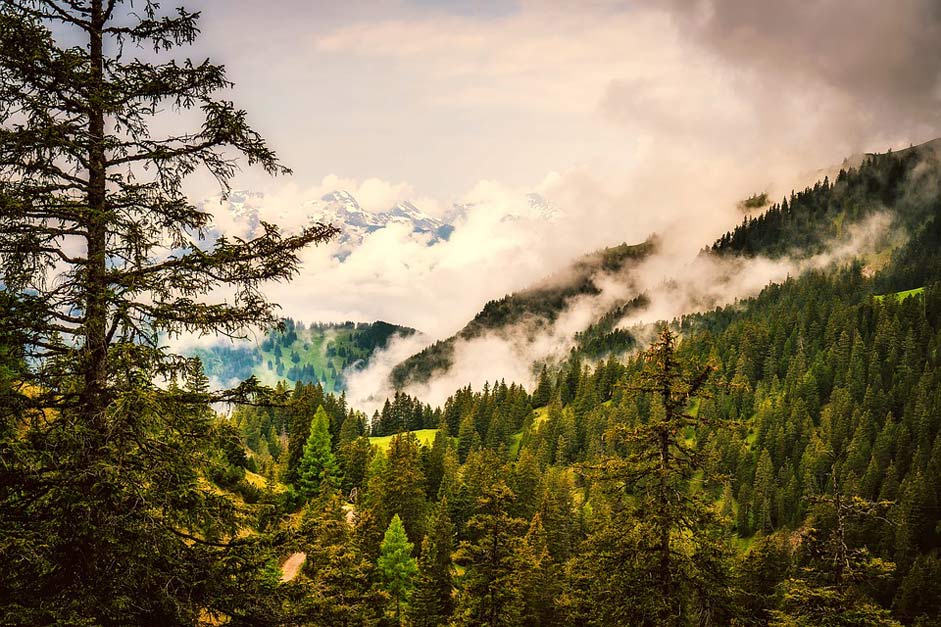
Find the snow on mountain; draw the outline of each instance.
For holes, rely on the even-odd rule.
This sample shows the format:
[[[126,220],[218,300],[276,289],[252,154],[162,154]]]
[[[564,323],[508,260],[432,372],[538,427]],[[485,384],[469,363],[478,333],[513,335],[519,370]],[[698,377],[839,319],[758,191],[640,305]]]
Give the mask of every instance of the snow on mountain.
[[[527,196],[528,205],[535,217],[550,221],[554,221],[563,217],[564,213],[555,205],[539,194],[530,192]]]
[[[342,260],[371,233],[392,225],[403,225],[410,228],[413,233],[430,235],[428,243],[432,245],[449,237],[454,228],[451,224],[426,214],[410,201],[400,202],[386,211],[372,212],[361,207],[354,196],[347,191],[339,190],[328,193],[319,198],[304,202],[300,207],[300,215],[287,208],[272,208],[265,205],[264,194],[239,190],[231,192],[224,200],[220,195],[208,200],[202,205],[204,209],[213,213],[216,219],[216,236],[223,233],[249,239],[257,235],[261,220],[281,225],[288,231],[301,224],[318,222],[335,225],[341,232],[335,241],[340,246],[337,255]]]
[[[429,244],[433,244],[442,239],[446,239],[452,227],[441,221],[426,214],[409,201],[401,202],[384,212],[371,212],[363,209],[352,195],[344,191],[337,191],[325,195],[318,200],[309,201],[303,205],[304,212],[310,221],[329,222],[342,230],[338,240],[340,245],[358,246],[368,234],[395,224],[409,227],[413,233],[430,234]]]
[[[217,196],[205,201],[201,207],[214,214],[216,228],[210,234],[210,242],[223,233],[247,239],[258,235],[261,221],[279,224],[287,231],[295,230],[302,225],[317,222],[332,224],[342,231],[335,240],[337,247],[336,258],[344,260],[369,234],[394,225],[407,227],[412,233],[425,237],[429,246],[448,239],[455,228],[467,219],[469,212],[474,210],[475,204],[454,204],[449,212],[440,219],[427,214],[410,201],[403,201],[384,211],[370,211],[363,208],[352,194],[343,190],[337,190],[304,202],[298,207],[274,207],[268,205],[264,194],[236,189],[225,198]],[[560,210],[539,194],[531,193],[526,195],[526,202],[503,217],[504,221],[529,220],[555,221],[564,215]]]
[[[525,197],[526,202],[509,208],[503,216],[501,221],[510,222],[521,220],[528,220],[556,222],[565,216],[564,212],[555,205],[538,193],[528,193]],[[463,204],[455,203],[443,218],[447,223],[456,224],[467,219],[468,215],[475,209],[476,203],[467,203]]]

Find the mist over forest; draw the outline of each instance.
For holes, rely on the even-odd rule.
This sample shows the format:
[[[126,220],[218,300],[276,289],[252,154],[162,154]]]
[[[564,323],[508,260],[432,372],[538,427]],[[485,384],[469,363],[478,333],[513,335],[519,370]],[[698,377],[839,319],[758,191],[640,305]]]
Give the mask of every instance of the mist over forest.
[[[734,0],[560,3],[496,1],[230,2],[127,0],[3,0],[0,4],[0,624],[450,627],[682,627],[941,626],[941,10],[933,0],[780,2],[768,6]]]

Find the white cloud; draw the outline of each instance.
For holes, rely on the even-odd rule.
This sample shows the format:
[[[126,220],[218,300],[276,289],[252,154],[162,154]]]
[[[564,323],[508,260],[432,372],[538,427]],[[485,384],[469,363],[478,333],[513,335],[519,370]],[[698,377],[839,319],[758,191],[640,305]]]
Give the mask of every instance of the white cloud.
[[[352,192],[368,210],[381,210],[408,198],[433,216],[447,215],[454,200],[472,205],[448,242],[429,247],[425,238],[395,227],[375,232],[342,264],[327,247],[306,251],[300,278],[269,290],[286,314],[305,320],[386,320],[419,328],[435,339],[454,333],[489,299],[501,297],[565,266],[574,257],[605,245],[641,241],[654,231],[664,236],[665,256],[685,261],[737,221],[736,201],[763,190],[776,200],[790,191],[802,172],[838,163],[850,153],[918,143],[938,131],[937,114],[918,117],[937,102],[938,55],[937,14],[926,11],[927,0],[906,0],[899,5],[865,1],[857,7],[826,0],[809,12],[796,0],[781,1],[773,9],[735,0],[676,1],[579,3],[521,2],[515,9],[482,16],[411,7],[407,3],[349,4],[269,3],[262,11],[250,0],[233,0],[231,13],[207,25],[207,42],[228,64],[247,108],[296,172],[296,183],[281,179],[244,186],[265,192],[269,220],[293,227],[307,219],[303,203],[338,188]],[[532,219],[524,194],[537,190],[565,213],[557,222]],[[244,46],[247,32],[272,34],[260,46]],[[754,265],[756,282],[782,270]],[[664,301],[648,314],[666,315],[680,305]],[[240,11],[251,13],[251,24],[240,22]]]
[[[452,366],[443,372],[438,372],[427,382],[409,384],[404,391],[439,406],[456,390],[469,384],[479,390],[484,383],[503,379],[533,387],[535,377],[534,364],[564,359],[575,344],[574,334],[584,329],[613,307],[643,293],[648,297],[648,306],[630,312],[617,326],[630,329],[642,343],[653,337],[652,325],[663,320],[669,321],[682,315],[729,305],[755,295],[770,283],[779,282],[807,271],[844,263],[854,258],[885,248],[887,237],[893,237],[891,215],[878,213],[848,229],[846,236],[829,243],[827,252],[807,258],[750,258],[703,256],[692,250],[682,251],[682,241],[667,237],[657,252],[636,266],[618,274],[601,274],[593,279],[601,293],[573,298],[552,326],[534,336],[531,327],[524,324],[491,332],[469,340],[462,339],[455,341]],[[394,366],[423,347],[427,338],[412,337],[378,354],[365,369],[350,378],[349,399],[355,404],[372,410],[393,392],[389,377]]]

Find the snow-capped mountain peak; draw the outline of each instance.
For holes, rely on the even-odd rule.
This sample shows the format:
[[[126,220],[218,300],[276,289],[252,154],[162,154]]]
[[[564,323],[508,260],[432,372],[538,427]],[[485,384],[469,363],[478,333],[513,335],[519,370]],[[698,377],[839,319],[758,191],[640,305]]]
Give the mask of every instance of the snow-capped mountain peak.
[[[375,214],[364,210],[350,193],[342,190],[333,192],[323,195],[319,200],[309,201],[303,205],[303,209],[310,221],[316,221],[333,224],[342,230],[346,227],[352,227],[370,232],[385,225],[385,221]]]
[[[364,209],[350,192],[343,190],[336,190],[303,203],[293,211],[288,207],[266,207],[264,194],[235,190],[226,197],[218,196],[204,202],[203,207],[217,216],[217,236],[223,232],[250,238],[258,234],[258,229],[262,220],[282,225],[294,225],[319,222],[336,226],[341,231],[335,242],[340,246],[336,256],[342,260],[370,234],[393,224],[407,226],[412,233],[427,236],[429,246],[448,238],[453,229],[450,224],[428,215],[412,202],[404,200],[385,211],[376,212]],[[297,211],[304,216],[300,221]]]
[[[415,231],[420,232],[434,232],[441,228],[445,223],[424,213],[410,201],[405,201],[397,204],[385,214],[391,220],[410,223]]]
[[[258,234],[261,220],[284,226],[287,230],[305,223],[310,224],[318,222],[333,225],[341,230],[335,241],[337,258],[343,260],[371,234],[393,225],[400,229],[402,225],[430,246],[449,238],[456,225],[464,220],[473,205],[454,205],[449,213],[440,219],[427,214],[411,201],[401,201],[385,211],[371,211],[361,206],[353,194],[345,190],[335,190],[305,202],[297,207],[269,207],[263,194],[235,189],[227,197],[217,196],[203,203],[203,207],[217,216],[216,236],[224,233],[250,239]],[[563,214],[558,208],[539,194],[531,193],[526,195],[526,204],[516,213],[507,214],[503,220],[518,220],[522,219],[555,221]]]
[[[526,196],[530,209],[534,212],[535,216],[549,221],[553,221],[561,217],[563,213],[559,208],[544,197],[537,193],[528,193]]]

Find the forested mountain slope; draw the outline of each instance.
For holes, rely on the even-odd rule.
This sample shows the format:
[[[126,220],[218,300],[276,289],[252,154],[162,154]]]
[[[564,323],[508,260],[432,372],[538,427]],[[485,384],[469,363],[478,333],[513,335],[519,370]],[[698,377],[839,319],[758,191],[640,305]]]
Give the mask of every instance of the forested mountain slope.
[[[461,340],[470,340],[488,333],[535,336],[549,327],[566,308],[573,298],[601,292],[595,281],[600,273],[616,274],[625,272],[651,254],[657,245],[654,239],[637,245],[622,244],[591,253],[575,261],[572,266],[528,288],[487,303],[479,313],[453,337],[435,343],[396,366],[392,373],[393,384],[398,388],[410,383],[426,381],[437,372],[447,370],[452,363],[455,343]],[[638,303],[627,301],[616,305],[614,309],[625,310]]]
[[[824,180],[773,205],[761,215],[745,218],[742,224],[724,235],[711,246],[711,250],[724,254],[757,255],[776,257],[784,255],[810,255],[824,252],[826,245],[841,236],[846,228],[878,212],[887,212],[908,235],[914,235],[932,216],[941,187],[941,138],[894,153],[867,155],[859,167],[840,171],[835,181]]]
[[[286,318],[283,330],[270,330],[261,341],[217,344],[208,348],[197,348],[192,351],[202,361],[206,375],[225,385],[244,380],[254,375],[261,381],[273,383],[282,379],[292,386],[295,382],[320,383],[326,390],[340,392],[344,386],[344,370],[364,366],[375,351],[386,347],[392,336],[410,336],[415,330],[380,321],[373,323],[359,323],[315,324],[307,326]]]
[[[732,306],[679,318],[649,351],[589,365],[579,351],[557,369],[545,369],[533,393],[509,382],[459,390],[438,409],[400,393],[370,420],[318,388],[297,388],[289,411],[241,410],[235,419],[247,433],[269,433],[285,442],[281,455],[267,454],[264,472],[303,490],[304,447],[314,396],[325,406],[338,482],[346,494],[356,488],[356,517],[341,545],[380,586],[383,579],[373,565],[382,553],[383,531],[397,514],[419,558],[406,615],[420,625],[477,624],[489,615],[508,625],[715,624],[754,625],[941,625],[941,345],[941,196],[906,182],[926,173],[901,154],[876,158],[786,205],[800,213],[750,221],[715,244],[716,255],[794,250],[769,238],[774,229],[784,238],[804,232],[809,249],[815,223],[828,224],[855,211],[889,211],[909,236],[887,253],[880,269],[860,261],[808,271]],[[299,580],[340,595],[351,585],[330,580],[327,565],[307,564]],[[438,433],[430,446],[403,432],[381,450],[369,445],[368,434],[434,428]],[[306,510],[314,529],[327,529],[333,513],[329,501],[312,499]],[[334,550],[337,540],[317,531],[305,541],[308,551]],[[377,616],[384,604],[362,598],[348,611]]]

